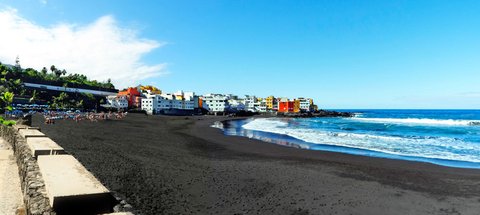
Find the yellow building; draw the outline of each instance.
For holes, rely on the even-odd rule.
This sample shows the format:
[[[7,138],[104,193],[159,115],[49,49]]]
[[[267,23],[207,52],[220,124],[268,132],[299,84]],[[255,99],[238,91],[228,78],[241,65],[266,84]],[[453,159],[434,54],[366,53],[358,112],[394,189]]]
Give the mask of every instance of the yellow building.
[[[153,86],[148,85],[146,86],[140,86],[140,90],[143,91],[148,91],[146,90],[150,91],[153,94],[162,94],[162,91],[157,88]]]
[[[174,95],[176,100],[184,100],[184,99],[183,95],[179,94],[181,95],[178,94],[176,94]]]
[[[295,99],[294,102],[294,108],[293,112],[296,113],[300,112],[301,108],[300,110],[300,101],[299,99]]]
[[[270,96],[266,98],[266,103],[267,109],[272,110],[274,106],[275,97],[274,96]]]

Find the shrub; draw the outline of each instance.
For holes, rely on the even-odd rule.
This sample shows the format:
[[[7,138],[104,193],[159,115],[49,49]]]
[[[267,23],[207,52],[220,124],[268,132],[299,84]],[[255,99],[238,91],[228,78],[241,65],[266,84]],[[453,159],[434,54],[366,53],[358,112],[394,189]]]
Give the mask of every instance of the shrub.
[[[16,124],[16,121],[12,120],[6,120],[2,117],[0,115],[0,124],[2,124],[6,126],[12,126]]]

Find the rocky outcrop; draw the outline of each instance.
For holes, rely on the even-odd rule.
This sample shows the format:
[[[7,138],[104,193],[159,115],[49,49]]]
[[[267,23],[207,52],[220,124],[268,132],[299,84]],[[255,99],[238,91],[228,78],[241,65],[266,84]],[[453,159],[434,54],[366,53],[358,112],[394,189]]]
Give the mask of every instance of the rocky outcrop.
[[[323,117],[352,117],[356,116],[352,113],[348,112],[331,111],[327,110],[318,110],[320,111],[305,113],[277,113],[277,116],[282,117],[300,118],[304,118]]]

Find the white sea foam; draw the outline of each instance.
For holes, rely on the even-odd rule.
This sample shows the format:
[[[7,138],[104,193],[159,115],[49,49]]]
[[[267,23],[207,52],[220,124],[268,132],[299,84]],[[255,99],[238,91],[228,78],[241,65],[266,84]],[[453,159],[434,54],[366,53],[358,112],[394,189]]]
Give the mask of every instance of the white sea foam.
[[[405,124],[412,124],[433,125],[456,126],[467,126],[480,124],[480,120],[463,120],[443,119],[439,119],[417,118],[365,118],[355,117],[350,119],[355,120],[369,122],[380,123],[384,123]]]
[[[244,129],[260,131],[278,134],[286,135],[308,142],[316,144],[322,144],[336,146],[340,146],[368,150],[397,155],[451,160],[473,162],[480,162],[480,145],[475,143],[462,141],[457,139],[445,137],[400,137],[353,133],[339,132],[331,132],[307,128],[289,127],[288,123],[274,119],[257,119],[242,126]]]

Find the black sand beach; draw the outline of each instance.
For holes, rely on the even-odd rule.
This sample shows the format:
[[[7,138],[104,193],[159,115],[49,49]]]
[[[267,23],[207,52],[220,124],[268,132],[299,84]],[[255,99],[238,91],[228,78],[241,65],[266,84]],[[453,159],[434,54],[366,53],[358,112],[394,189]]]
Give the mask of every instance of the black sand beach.
[[[58,121],[53,125],[44,125],[41,116],[35,116],[33,126],[39,126],[45,133],[77,158],[109,188],[117,193],[133,206],[136,214],[480,214],[480,170],[452,168],[425,163],[356,156],[338,153],[305,150],[284,147],[242,137],[224,136],[220,130],[209,127],[213,122],[225,118],[215,117],[172,117],[129,114],[125,120],[93,122]]]

